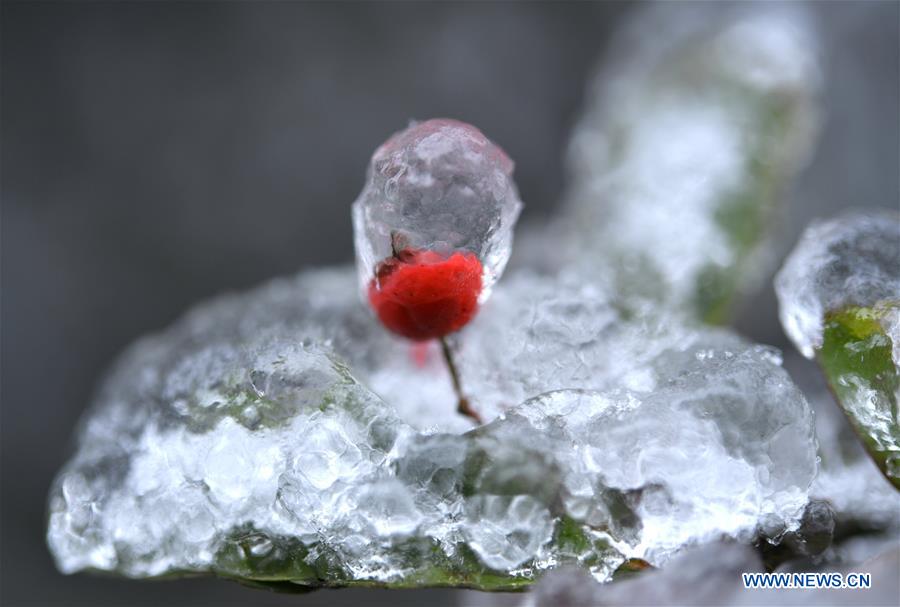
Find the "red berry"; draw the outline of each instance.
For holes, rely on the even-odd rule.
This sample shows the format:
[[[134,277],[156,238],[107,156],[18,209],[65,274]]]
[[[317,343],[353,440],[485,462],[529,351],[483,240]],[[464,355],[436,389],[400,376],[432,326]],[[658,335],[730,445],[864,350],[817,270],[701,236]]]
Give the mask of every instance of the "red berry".
[[[371,281],[368,291],[369,301],[380,320],[388,329],[411,340],[422,341],[439,338],[463,328],[477,313],[479,295],[482,289],[482,264],[474,254],[457,252],[448,257],[432,251],[418,251],[406,249],[380,263],[376,269],[376,277]]]

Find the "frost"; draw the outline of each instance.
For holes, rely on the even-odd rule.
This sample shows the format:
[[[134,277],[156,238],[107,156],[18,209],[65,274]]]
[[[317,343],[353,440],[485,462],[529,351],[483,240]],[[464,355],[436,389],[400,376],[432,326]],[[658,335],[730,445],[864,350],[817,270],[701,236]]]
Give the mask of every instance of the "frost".
[[[465,418],[452,419],[452,390],[440,367],[418,363],[407,343],[387,335],[359,304],[351,269],[309,273],[272,283],[246,295],[225,297],[197,308],[165,333],[137,342],[113,370],[81,430],[76,455],[59,476],[51,493],[48,541],[63,572],[92,568],[139,577],[203,571],[264,582],[282,580],[304,585],[384,584],[391,586],[458,585],[485,588],[514,588],[546,569],[569,563],[586,566],[597,579],[607,579],[623,559],[638,556],[660,565],[687,546],[721,536],[749,539],[760,533],[774,540],[798,526],[815,470],[815,445],[809,406],[781,368],[778,354],[719,330],[693,328],[659,320],[626,318],[602,293],[576,283],[523,274],[502,285],[471,331],[461,334],[462,368],[477,403],[494,421],[471,431]]]

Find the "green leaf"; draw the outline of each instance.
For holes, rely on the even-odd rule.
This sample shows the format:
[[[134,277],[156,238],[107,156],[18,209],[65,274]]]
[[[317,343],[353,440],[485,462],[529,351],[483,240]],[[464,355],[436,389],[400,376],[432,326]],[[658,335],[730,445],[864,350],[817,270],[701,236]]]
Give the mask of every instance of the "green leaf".
[[[817,351],[817,359],[825,373],[830,387],[867,450],[890,482],[900,490],[900,424],[898,420],[898,389],[900,385],[900,373],[892,357],[893,342],[884,325],[890,316],[900,313],[900,302],[891,302],[873,307],[848,307],[825,315],[823,344]]]

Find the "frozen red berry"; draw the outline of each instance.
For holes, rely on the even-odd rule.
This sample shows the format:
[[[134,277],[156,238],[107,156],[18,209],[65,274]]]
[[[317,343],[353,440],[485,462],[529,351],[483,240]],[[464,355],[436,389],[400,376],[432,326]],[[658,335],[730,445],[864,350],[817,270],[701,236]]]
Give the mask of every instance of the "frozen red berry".
[[[458,411],[479,423],[481,419],[464,394],[451,343],[444,337],[467,326],[489,295],[491,287],[501,275],[510,256],[513,227],[522,206],[512,177],[513,163],[506,154],[475,127],[455,120],[436,119],[414,124],[390,138],[376,150],[370,162],[366,184],[353,206],[354,237],[360,286],[376,316],[388,330],[416,342],[438,339],[458,402]]]
[[[445,335],[449,327],[461,328],[475,313],[476,306],[471,304],[473,292],[481,304],[488,298],[492,286],[502,273],[510,255],[513,227],[522,206],[512,177],[513,163],[503,150],[472,125],[449,119],[435,119],[417,123],[391,137],[373,153],[364,187],[353,206],[354,235],[360,288],[389,328],[406,336]],[[421,315],[432,309],[441,317],[427,323]],[[383,280],[389,272],[400,272],[398,282]],[[373,280],[378,288],[377,298],[370,293]],[[410,299],[410,285],[417,300]],[[464,289],[457,283],[464,278]],[[401,260],[398,250],[408,258]]]
[[[412,340],[419,341],[441,338],[462,328],[475,316],[482,287],[483,266],[473,253],[456,252],[448,256],[431,251],[415,251],[406,249],[378,264],[376,274],[369,284],[368,293],[369,302],[381,322],[391,331]]]

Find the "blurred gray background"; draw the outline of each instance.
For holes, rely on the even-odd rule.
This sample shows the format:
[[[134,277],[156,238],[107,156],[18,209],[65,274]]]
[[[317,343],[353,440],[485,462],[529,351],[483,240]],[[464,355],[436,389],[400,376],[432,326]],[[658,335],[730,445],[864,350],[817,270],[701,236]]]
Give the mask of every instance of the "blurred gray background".
[[[353,259],[349,207],[362,185],[367,159],[376,146],[411,118],[452,116],[478,125],[514,157],[527,221],[551,214],[565,186],[562,151],[577,114],[586,79],[620,18],[635,7],[619,3],[103,3],[2,2],[2,91],[0,145],[2,169],[2,267],[0,417],[0,602],[4,605],[279,605],[454,603],[451,592],[324,591],[300,596],[269,594],[211,578],[142,583],[85,575],[58,575],[44,543],[45,496],[52,477],[68,456],[71,430],[104,368],[127,343],[174,320],[189,305],[223,290],[242,289],[276,275]],[[900,163],[898,2],[823,2],[812,6],[822,25],[826,55],[826,120],[819,151],[793,193],[778,251],[785,251],[807,220],[853,205],[898,206]],[[788,348],[777,322],[771,288],[766,287],[744,305],[737,328],[758,340]]]

